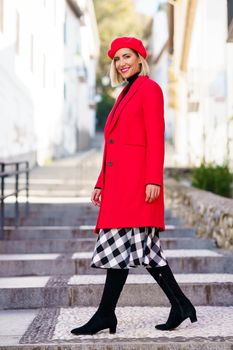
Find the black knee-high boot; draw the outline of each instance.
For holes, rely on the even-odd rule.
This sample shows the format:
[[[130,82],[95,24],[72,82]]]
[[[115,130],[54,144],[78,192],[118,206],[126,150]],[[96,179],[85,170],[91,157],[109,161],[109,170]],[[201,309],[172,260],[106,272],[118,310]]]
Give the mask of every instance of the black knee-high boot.
[[[104,329],[109,328],[109,333],[116,333],[117,319],[115,313],[115,308],[128,275],[129,269],[117,269],[109,268],[107,270],[105,284],[101,300],[99,306],[97,310],[90,320],[84,325],[80,327],[71,330],[71,333],[76,335],[85,334],[94,334]]]
[[[196,311],[190,300],[185,296],[178,284],[168,264],[167,265],[160,267],[151,268],[147,268],[147,270],[153,277],[167,296],[171,304],[171,308],[167,322],[164,324],[159,324],[154,327],[160,330],[171,330],[179,326],[185,319],[189,318],[192,323],[197,321]]]

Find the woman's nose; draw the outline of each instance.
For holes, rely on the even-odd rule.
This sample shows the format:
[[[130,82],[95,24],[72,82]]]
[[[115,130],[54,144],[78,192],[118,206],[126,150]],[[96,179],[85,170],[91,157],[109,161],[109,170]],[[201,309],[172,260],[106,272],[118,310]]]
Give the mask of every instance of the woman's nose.
[[[126,64],[124,62],[122,65],[121,64],[119,68],[122,69],[126,68]]]
[[[121,61],[120,59],[119,66],[122,67],[125,65],[125,60],[123,58]]]

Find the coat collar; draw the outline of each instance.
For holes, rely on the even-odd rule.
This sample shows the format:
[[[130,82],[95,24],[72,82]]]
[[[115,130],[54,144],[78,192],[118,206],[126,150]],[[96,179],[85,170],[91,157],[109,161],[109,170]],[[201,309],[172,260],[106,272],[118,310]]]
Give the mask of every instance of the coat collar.
[[[114,126],[119,117],[120,114],[125,106],[129,101],[138,89],[149,77],[150,76],[138,76],[136,80],[135,80],[127,93],[124,98],[120,101],[123,94],[128,84],[125,86],[119,95],[111,111],[110,112],[105,126],[104,131],[105,136],[107,136]]]

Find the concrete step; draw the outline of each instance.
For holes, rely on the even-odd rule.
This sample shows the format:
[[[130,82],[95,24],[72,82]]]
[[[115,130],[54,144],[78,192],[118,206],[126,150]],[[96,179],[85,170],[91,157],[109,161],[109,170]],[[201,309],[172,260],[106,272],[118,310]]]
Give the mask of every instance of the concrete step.
[[[43,276],[50,274],[57,275],[84,274],[88,274],[92,273],[92,268],[90,268],[90,262],[93,252],[76,252],[78,253],[64,254],[49,253],[37,254],[0,254],[0,276],[26,276],[30,275]],[[164,253],[174,271],[174,272],[197,273],[224,272],[233,272],[233,260],[232,255],[217,249],[213,250],[201,249],[186,249],[166,250],[165,248]],[[103,269],[96,269],[96,274],[101,274]]]
[[[50,220],[51,219],[60,221],[61,217],[61,216],[65,218],[66,221],[75,221],[78,219],[85,219],[85,220],[90,222],[95,221],[98,214],[98,211],[87,212],[83,210],[80,210],[76,212],[72,210],[73,211],[67,212],[55,212],[43,213],[37,212],[39,213],[33,212],[34,213],[29,212],[29,218],[28,216],[27,221],[37,220],[36,221],[40,220],[42,223],[43,219],[45,222]],[[9,221],[13,219],[14,219],[14,213],[11,214],[13,215],[10,215],[5,219]],[[24,215],[23,210],[22,211],[22,220]]]
[[[46,212],[48,217],[49,213],[63,213],[61,212],[70,213],[68,212],[76,213],[74,212],[83,213],[87,212],[85,213],[93,212],[97,211],[97,209],[90,201],[90,197],[86,198],[82,198],[82,201],[69,202],[63,201],[65,202],[50,201],[52,202],[46,202],[46,200],[42,202],[30,202],[30,213],[34,214],[35,213],[46,214]],[[11,214],[14,213],[14,203],[6,203],[5,209],[7,214]]]
[[[16,230],[14,226],[6,226],[4,232],[4,240],[33,239],[64,239],[87,238],[95,238],[98,236],[94,232],[95,225],[80,225],[78,226],[19,226]],[[160,233],[160,237],[164,236],[172,238],[177,237],[196,237],[195,233],[195,229],[187,227],[182,227],[171,225],[166,225],[166,230]]]
[[[197,322],[191,323],[189,319],[185,320],[179,327],[172,331],[160,331],[155,329],[155,325],[166,321],[171,307],[160,307],[120,306],[116,308],[116,314],[118,322],[117,329],[115,334],[109,334],[109,330],[106,329],[94,335],[86,335],[76,336],[70,333],[71,329],[78,327],[86,323],[96,311],[96,307],[44,308],[40,310],[8,310],[0,311],[0,322],[2,326],[0,336],[1,350],[17,350],[21,349],[28,350],[75,350],[162,350],[185,350],[189,349],[202,350],[228,350],[232,349],[233,343],[232,333],[233,315],[233,307],[215,306],[196,306]]]
[[[89,251],[93,251],[93,250],[97,237],[91,238],[62,239],[36,239],[14,240],[10,240],[0,241],[0,253],[63,253]],[[161,241],[164,249],[210,249],[216,247],[214,240],[197,238],[191,237],[177,237],[171,238],[161,235]]]
[[[41,277],[12,277],[0,278],[0,309],[14,309],[27,308],[50,307],[85,306],[97,306],[101,297],[105,279],[105,275],[75,275],[70,277],[64,277],[60,276],[54,277],[45,276]],[[184,292],[192,301],[196,305],[208,305],[229,306],[233,306],[233,274],[218,274],[174,274],[177,281]],[[168,300],[163,292],[150,274],[142,275],[129,274],[127,281],[119,300],[119,306],[169,306]]]
[[[71,225],[69,226],[86,225],[93,225],[96,223],[97,217],[97,212],[95,216],[75,215],[77,216],[71,215],[66,215],[68,216],[60,215],[58,218],[57,216],[43,217],[38,214],[38,217],[34,217],[30,216],[29,217],[25,217],[22,215],[19,220],[19,224],[25,226],[66,226]],[[178,218],[173,218],[169,219],[166,219],[165,223],[168,225],[180,225],[181,223],[180,219]],[[6,226],[11,225],[13,225],[15,219],[11,218],[6,218],[5,223]]]
[[[87,197],[91,198],[91,194],[93,190],[93,187],[95,183],[94,181],[90,181],[84,180],[82,184],[81,182],[76,185],[55,186],[42,186],[44,185],[38,186],[31,186],[30,184],[30,197],[42,198],[51,197],[56,199],[61,197],[66,198],[76,198]],[[5,190],[6,195],[11,193],[14,192],[14,189],[9,187],[7,190]],[[22,195],[24,196],[24,194],[22,191]]]
[[[67,209],[65,203],[63,211],[59,206],[56,210],[57,206],[50,208],[46,209],[46,206],[44,210],[37,206],[33,207],[30,203],[29,210],[29,218],[37,219],[40,218],[48,219],[52,217],[54,218],[58,218],[59,219],[62,215],[65,217],[70,218],[85,217],[86,219],[90,218],[91,219],[95,218],[98,213],[98,207],[93,205],[93,209],[90,207],[83,207],[85,206],[80,207],[78,204],[74,203],[74,206],[73,206],[68,205]],[[14,218],[14,208],[6,210],[6,219],[11,220],[9,219]],[[20,208],[23,214],[24,203],[20,203],[19,210]]]
[[[30,192],[39,191],[37,192],[43,191],[41,192],[48,191],[46,192],[55,191],[77,191],[82,188],[87,186],[93,188],[95,184],[93,179],[79,179],[77,180],[73,179],[69,180],[55,179],[31,179],[30,182]],[[9,180],[5,187],[6,191],[6,193],[14,190],[14,182],[9,184]],[[20,180],[19,184],[22,188],[25,184],[25,181]]]
[[[20,211],[22,214],[20,220],[20,225],[29,226],[70,226],[90,224],[95,225],[99,211],[99,207],[94,206],[88,197],[88,204],[83,198],[83,202],[77,203],[30,203],[30,209],[29,216],[25,218],[24,211],[24,203],[20,203]],[[7,203],[6,208],[6,218],[5,225],[10,225],[14,223],[15,209],[13,203]],[[169,209],[165,211],[165,220],[167,224],[181,224],[180,219],[173,217]]]
[[[72,215],[76,216],[83,215],[90,215],[88,214],[94,215],[98,212],[99,208],[95,206],[90,202],[90,198],[83,198],[83,201],[79,202],[69,203],[63,202],[59,203],[48,203],[44,202],[40,203],[30,203],[30,215],[34,216],[34,215],[38,216],[39,215],[45,217],[49,217],[53,216],[60,217],[60,215]],[[7,215],[12,216],[14,215],[14,203],[6,203],[5,207],[5,211]],[[167,208],[165,211],[165,218],[169,219],[173,217],[171,210]]]

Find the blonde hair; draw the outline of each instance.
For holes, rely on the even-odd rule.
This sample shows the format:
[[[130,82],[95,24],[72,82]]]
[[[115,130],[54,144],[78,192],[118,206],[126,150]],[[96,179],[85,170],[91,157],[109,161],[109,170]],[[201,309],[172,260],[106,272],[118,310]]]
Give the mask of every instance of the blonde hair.
[[[112,87],[115,87],[122,84],[122,83],[126,81],[116,69],[114,59],[113,59],[110,66],[110,72],[109,72],[111,84]],[[141,60],[141,62],[139,64],[141,65],[141,69],[139,75],[149,75],[150,70],[149,66],[147,62],[139,53],[132,49],[131,49]]]

